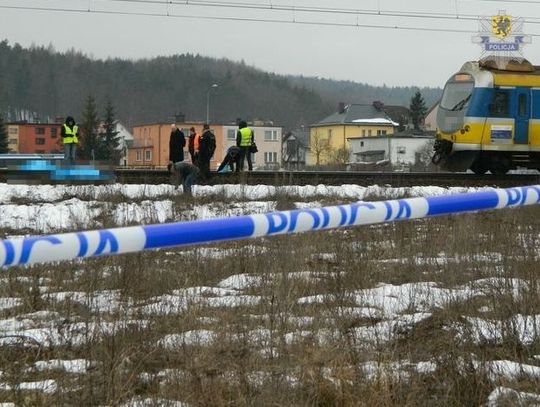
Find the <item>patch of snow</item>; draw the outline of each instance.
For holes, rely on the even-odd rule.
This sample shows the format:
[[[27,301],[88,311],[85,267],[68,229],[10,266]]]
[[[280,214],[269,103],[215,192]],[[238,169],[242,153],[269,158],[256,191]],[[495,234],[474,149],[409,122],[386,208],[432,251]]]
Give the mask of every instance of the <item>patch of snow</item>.
[[[529,405],[531,406],[540,404],[540,394],[529,393],[517,391],[506,387],[499,386],[494,389],[490,394],[487,401],[487,407],[503,407],[511,405],[522,406]]]
[[[34,368],[38,371],[42,371],[57,370],[64,371],[68,373],[79,374],[86,373],[89,368],[95,364],[95,362],[91,362],[85,359],[62,360],[58,359],[52,359],[54,360],[43,361],[39,361],[34,364]]]
[[[23,301],[19,298],[9,297],[1,297],[0,300],[0,311],[9,309],[17,307],[21,305]]]

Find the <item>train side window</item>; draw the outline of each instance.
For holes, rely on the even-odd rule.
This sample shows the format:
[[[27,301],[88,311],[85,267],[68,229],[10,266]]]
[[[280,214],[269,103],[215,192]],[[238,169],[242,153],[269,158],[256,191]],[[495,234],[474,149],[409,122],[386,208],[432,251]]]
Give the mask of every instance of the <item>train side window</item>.
[[[498,117],[508,117],[509,113],[509,96],[508,92],[504,91],[495,91],[492,103],[490,107],[490,112],[493,116]]]

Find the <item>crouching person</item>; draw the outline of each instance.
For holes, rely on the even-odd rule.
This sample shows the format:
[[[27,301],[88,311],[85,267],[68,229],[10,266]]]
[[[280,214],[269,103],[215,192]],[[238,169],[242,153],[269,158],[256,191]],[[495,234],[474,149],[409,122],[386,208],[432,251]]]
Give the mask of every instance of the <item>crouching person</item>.
[[[226,166],[229,166],[231,172],[234,171],[236,166],[236,172],[239,172],[239,165],[241,154],[241,148],[236,146],[231,146],[227,151],[227,153],[219,167],[217,172],[224,172]]]
[[[192,164],[187,162],[176,162],[173,166],[174,172],[177,177],[177,185],[182,181],[183,191],[184,195],[192,196],[192,187],[196,182],[200,174],[199,168]]]

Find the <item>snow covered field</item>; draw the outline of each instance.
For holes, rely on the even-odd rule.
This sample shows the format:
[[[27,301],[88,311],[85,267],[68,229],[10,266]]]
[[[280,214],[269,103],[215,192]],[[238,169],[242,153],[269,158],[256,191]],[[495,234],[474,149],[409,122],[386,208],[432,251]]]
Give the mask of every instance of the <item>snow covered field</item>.
[[[540,403],[540,278],[538,271],[540,232],[539,208],[512,210],[276,238],[9,270],[0,278],[0,406],[69,404],[142,406],[151,405],[181,406],[237,404],[264,405],[521,405]],[[125,185],[99,186],[23,186],[0,184],[0,227],[3,237],[133,224],[202,219],[365,200],[378,200],[471,191],[464,188],[445,189],[436,187],[395,188],[346,185],[340,187],[196,186],[194,199],[186,199],[172,186]]]

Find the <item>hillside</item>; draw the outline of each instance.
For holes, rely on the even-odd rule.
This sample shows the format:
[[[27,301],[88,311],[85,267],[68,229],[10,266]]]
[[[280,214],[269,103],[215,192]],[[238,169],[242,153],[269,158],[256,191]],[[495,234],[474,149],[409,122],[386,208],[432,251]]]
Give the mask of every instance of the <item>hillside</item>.
[[[334,106],[341,102],[350,103],[371,103],[378,100],[390,105],[394,105],[409,106],[411,97],[418,89],[421,92],[427,107],[429,108],[438,101],[442,92],[441,88],[416,87],[412,86],[404,87],[390,87],[386,86],[378,87],[366,84],[349,81],[339,81],[328,79],[297,76],[289,76],[289,82],[296,86],[304,87],[320,94],[325,102],[329,102]]]
[[[96,98],[99,108],[107,96],[111,97],[118,118],[131,127],[136,124],[159,121],[171,121],[176,113],[185,113],[188,120],[204,120],[206,116],[206,104],[208,88],[215,82],[220,86],[211,94],[211,120],[230,121],[239,118],[252,118],[271,119],[287,128],[314,123],[335,110],[338,101],[359,103],[380,100],[387,104],[407,104],[414,91],[414,88],[381,88],[357,83],[297,77],[288,77],[265,72],[241,63],[186,54],[133,61],[129,60],[111,59],[104,60],[94,59],[74,50],[63,53],[56,52],[53,48],[35,47],[26,49],[3,40],[0,44],[0,110],[7,112],[22,110],[36,112],[43,117],[65,116],[70,114],[80,118],[85,98],[90,94]],[[440,89],[431,89],[426,91],[426,102],[429,106],[438,96]]]

